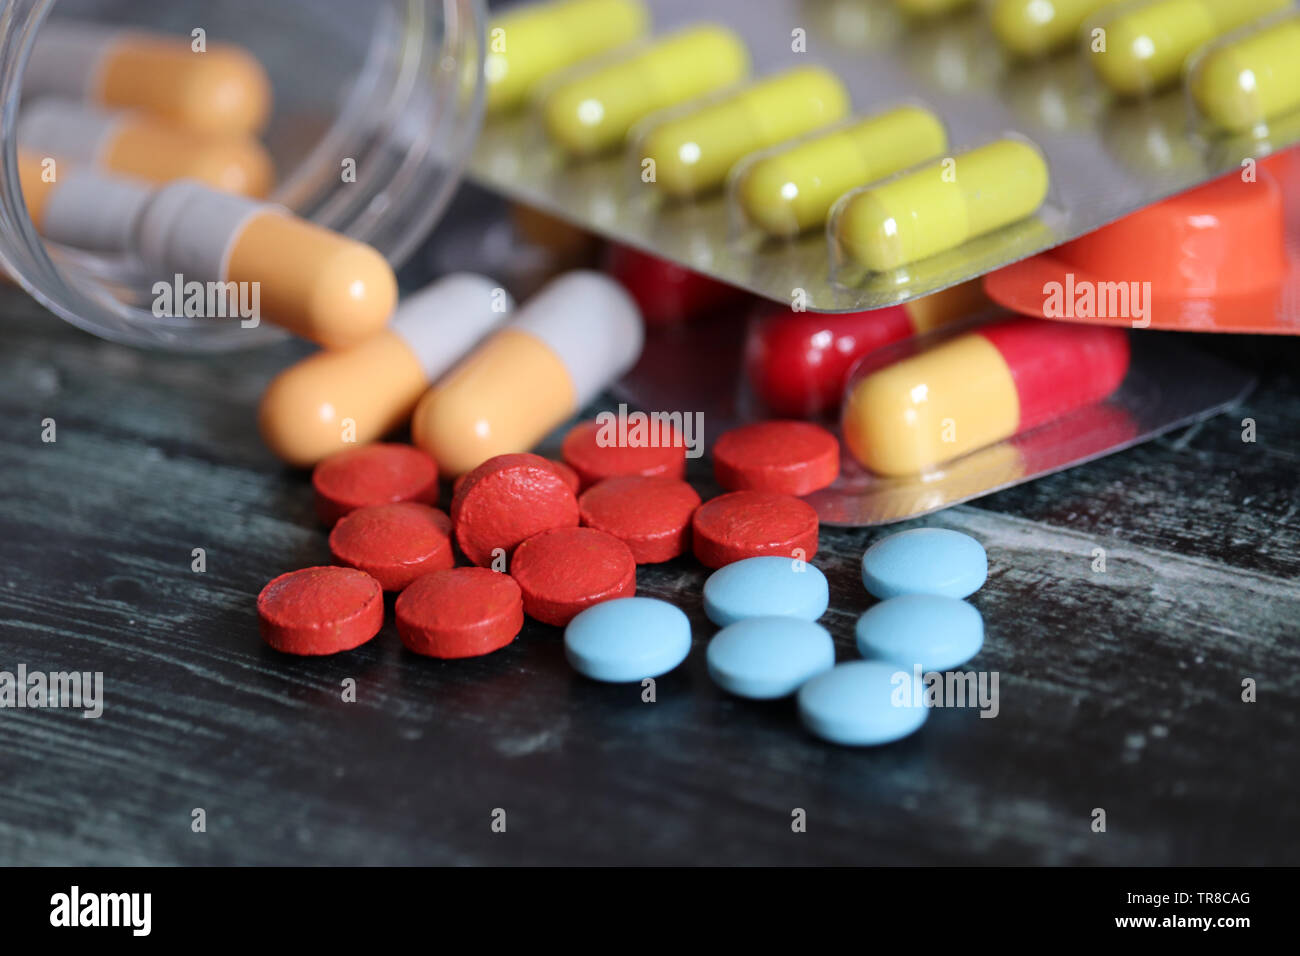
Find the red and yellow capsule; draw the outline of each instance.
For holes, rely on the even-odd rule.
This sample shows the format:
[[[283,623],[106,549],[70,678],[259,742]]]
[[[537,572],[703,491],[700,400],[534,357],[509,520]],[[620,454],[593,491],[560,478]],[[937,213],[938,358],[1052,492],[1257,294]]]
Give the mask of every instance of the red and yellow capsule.
[[[1127,333],[1124,329],[1064,324],[1029,318],[1000,320],[941,342],[912,356],[879,368],[864,368],[848,386],[842,413],[843,436],[853,456],[875,473],[894,476],[915,474],[1045,423],[1109,396],[1121,384],[1130,363]]]

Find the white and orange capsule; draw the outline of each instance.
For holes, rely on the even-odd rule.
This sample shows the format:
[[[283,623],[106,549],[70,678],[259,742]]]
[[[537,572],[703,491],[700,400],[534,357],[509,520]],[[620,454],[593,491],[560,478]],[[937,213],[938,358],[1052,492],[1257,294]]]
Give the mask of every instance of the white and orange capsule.
[[[463,474],[495,455],[527,451],[636,363],[644,340],[642,319],[633,300],[617,282],[597,272],[574,271],[551,282],[524,305],[513,322],[497,332],[427,392],[416,407],[411,428],[414,442],[434,457],[447,474]]]
[[[195,182],[182,181],[158,189],[140,217],[137,251],[146,264],[167,277],[180,275],[184,281],[258,283],[261,317],[325,347],[347,347],[379,332],[390,318],[397,298],[397,282],[389,264],[374,248],[297,217],[284,208],[218,192]]]
[[[387,261],[372,247],[295,216],[285,208],[216,191],[197,182],[181,181],[156,190],[80,167],[48,167],[40,158],[19,152],[20,185],[36,230],[48,239],[83,250],[107,254],[135,253],[148,269],[168,280],[257,284],[260,317],[325,347],[346,347],[378,333],[388,321],[397,298],[397,281]]]
[[[25,107],[17,129],[20,146],[26,152],[82,164],[160,185],[181,178],[193,179],[224,191],[257,198],[266,196],[273,182],[273,167],[267,151],[253,138],[246,136],[211,136],[179,128],[138,113],[102,110],[69,101],[43,99]]]
[[[51,241],[86,251],[104,254],[124,254],[132,251],[140,216],[153,194],[153,188],[134,180],[102,174],[85,167],[66,166],[20,151],[18,157],[20,182],[29,215],[39,233]]]
[[[309,466],[336,452],[378,439],[408,421],[418,400],[432,384],[480,340],[509,317],[512,302],[503,288],[486,277],[465,273],[450,275],[403,299],[387,329],[349,349],[319,351],[282,372],[269,385],[259,405],[259,427],[265,443],[278,457],[295,466]]]
[[[84,100],[103,107],[140,110],[166,122],[208,134],[248,134],[261,130],[271,110],[271,85],[261,64],[245,50],[233,45],[213,43],[198,49],[191,38],[120,29],[99,24],[59,19],[46,24],[38,34],[22,80],[25,96],[54,96]]]

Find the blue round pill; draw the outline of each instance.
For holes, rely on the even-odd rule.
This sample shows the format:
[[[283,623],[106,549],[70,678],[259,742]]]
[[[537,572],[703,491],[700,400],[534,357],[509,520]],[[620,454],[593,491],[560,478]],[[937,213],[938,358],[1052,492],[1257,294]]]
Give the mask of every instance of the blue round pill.
[[[739,696],[756,699],[775,699],[793,694],[810,678],[833,667],[835,655],[833,639],[826,629],[808,620],[793,617],[772,616],[748,618],[731,624],[722,629],[709,643],[706,654],[709,674],[721,688]]]
[[[944,671],[960,666],[978,653],[983,644],[984,630],[982,615],[974,606],[960,599],[933,595],[904,595],[883,601],[861,614],[856,626],[857,646],[863,657],[885,660],[909,669],[918,666],[924,671]]]
[[[815,622],[828,608],[829,592],[825,576],[819,568],[805,562],[778,556],[761,556],[744,559],[727,565],[712,573],[706,581],[703,589],[704,609],[710,620],[723,627],[748,618],[768,616],[788,616]]]
[[[924,685],[914,674],[888,662],[876,661],[857,661],[839,665],[809,680],[799,691],[798,703],[801,720],[813,734],[831,742],[849,745],[877,745],[896,741],[916,731],[928,717]]]
[[[666,673],[680,664],[688,655],[691,645],[691,625],[684,612],[668,602],[648,597],[630,597],[606,601],[589,607],[574,617],[566,627],[564,640],[567,660],[577,671],[592,679],[610,682],[634,682]]]
[[[862,560],[863,581],[867,591],[879,598],[886,599],[908,594],[932,594],[962,599],[979,589],[987,578],[987,555],[982,545],[972,537],[950,529],[920,528],[889,535],[873,544],[864,554]]]

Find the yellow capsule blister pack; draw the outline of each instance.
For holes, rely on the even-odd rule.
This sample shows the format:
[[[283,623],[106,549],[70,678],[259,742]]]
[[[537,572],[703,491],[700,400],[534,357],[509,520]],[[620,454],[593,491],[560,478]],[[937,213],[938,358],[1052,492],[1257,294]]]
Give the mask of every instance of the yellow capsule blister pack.
[[[529,0],[502,10],[487,27],[486,124],[468,171],[478,182],[583,227],[761,295],[823,311],[871,310],[915,299],[1043,251],[1300,140],[1300,19],[1287,0],[990,0],[714,0]]]

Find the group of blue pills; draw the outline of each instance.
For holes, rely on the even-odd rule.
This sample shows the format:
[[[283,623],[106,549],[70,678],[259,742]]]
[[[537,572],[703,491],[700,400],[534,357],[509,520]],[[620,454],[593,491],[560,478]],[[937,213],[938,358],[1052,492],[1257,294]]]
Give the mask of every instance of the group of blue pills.
[[[816,622],[829,608],[829,589],[824,573],[802,560],[771,556],[750,558],[724,566],[708,577],[702,593],[706,616],[721,628],[706,648],[709,675],[724,690],[747,699],[775,699],[797,694],[801,721],[816,736],[843,745],[880,745],[903,738],[918,729],[928,716],[920,674],[956,668],[980,652],[984,634],[982,616],[965,598],[980,588],[987,578],[987,554],[977,540],[948,529],[922,528],[889,535],[872,545],[862,556],[862,576],[865,589],[880,600],[858,618],[855,642],[864,659],[837,665],[831,634]],[[656,598],[632,597],[600,603],[576,615],[565,631],[567,660],[582,674],[600,681],[629,682],[660,676],[685,660],[691,645],[690,621],[678,607]],[[901,694],[900,681],[914,684]]]

